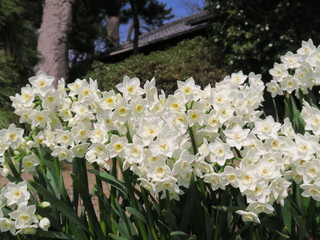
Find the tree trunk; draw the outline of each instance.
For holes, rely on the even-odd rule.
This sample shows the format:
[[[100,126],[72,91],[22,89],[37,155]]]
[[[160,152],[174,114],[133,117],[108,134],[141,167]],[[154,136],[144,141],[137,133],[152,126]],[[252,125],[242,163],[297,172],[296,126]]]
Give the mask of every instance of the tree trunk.
[[[119,46],[120,42],[119,31],[120,21],[120,17],[118,16],[106,16],[107,27],[107,43],[109,47],[115,47]]]
[[[41,55],[42,59],[39,64],[35,67],[35,71],[43,70],[47,74],[55,77],[54,86],[57,86],[57,80],[61,78],[67,79],[69,70],[68,65],[68,37],[72,20],[72,5],[77,0],[45,0],[43,11],[42,21],[41,26],[39,31],[38,44],[37,49]]]
[[[136,0],[130,0],[130,2],[132,9],[133,19],[134,31],[133,48],[133,53],[134,55],[138,54],[139,50],[138,48],[139,34],[139,27],[140,29],[139,22],[138,11],[137,4]]]

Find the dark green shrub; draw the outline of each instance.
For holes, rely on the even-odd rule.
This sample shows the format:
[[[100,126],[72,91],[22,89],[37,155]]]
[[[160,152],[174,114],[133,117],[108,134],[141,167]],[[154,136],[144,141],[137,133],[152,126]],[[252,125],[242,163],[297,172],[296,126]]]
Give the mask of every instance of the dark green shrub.
[[[118,83],[122,81],[124,75],[128,75],[130,77],[137,77],[143,82],[151,79],[155,77],[158,87],[169,93],[176,89],[176,80],[185,80],[193,76],[197,84],[204,86],[209,83],[213,84],[220,79],[224,75],[224,71],[215,67],[216,58],[212,53],[214,50],[209,41],[203,37],[197,37],[190,40],[184,40],[175,46],[163,51],[156,51],[146,55],[141,54],[127,58],[124,61],[112,64],[106,64],[98,61],[94,62],[92,66],[93,70],[84,77],[88,78],[97,79],[101,88],[105,90],[111,89]]]

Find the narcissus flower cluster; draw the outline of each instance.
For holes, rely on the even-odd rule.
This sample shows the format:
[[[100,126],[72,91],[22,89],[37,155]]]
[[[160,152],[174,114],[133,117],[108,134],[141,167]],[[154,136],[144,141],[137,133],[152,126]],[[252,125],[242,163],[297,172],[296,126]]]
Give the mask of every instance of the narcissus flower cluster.
[[[52,157],[70,162],[75,158],[83,158],[90,163],[96,163],[101,167],[109,171],[109,158],[116,158],[123,171],[133,171],[142,186],[156,196],[178,200],[189,186],[192,179],[201,179],[214,191],[218,189],[225,190],[227,186],[236,187],[247,200],[247,209],[236,211],[242,216],[244,221],[260,221],[258,215],[262,213],[272,214],[274,202],[282,204],[290,192],[290,186],[293,180],[301,186],[303,197],[311,197],[319,202],[320,196],[320,155],[319,151],[320,115],[319,109],[305,102],[301,114],[306,124],[304,134],[296,133],[287,117],[283,123],[276,122],[272,116],[263,117],[261,109],[265,87],[260,75],[252,73],[247,75],[240,71],[227,76],[213,87],[209,85],[202,90],[192,78],[177,83],[178,87],[174,94],[166,96],[165,92],[156,90],[155,79],[148,81],[141,87],[139,79],[126,77],[116,86],[117,90],[99,91],[96,80],[78,80],[67,85],[63,79],[59,80],[57,90],[52,85],[53,78],[40,71],[37,76],[29,79],[31,85],[24,86],[20,93],[11,98],[15,112],[20,118],[20,122],[30,124],[33,129],[30,136],[23,138],[23,130],[12,125],[0,133],[0,157],[3,175],[10,174],[3,156],[9,149],[25,154],[21,159],[23,171],[32,172],[39,163],[35,149],[40,145],[50,150]],[[266,85],[272,96],[292,92],[299,89],[305,92],[320,83],[320,51],[309,41],[304,42],[296,54],[288,53],[281,58],[282,64],[276,63],[270,73],[273,77],[272,81]],[[13,214],[11,219],[16,219],[17,214]],[[36,221],[30,218],[30,223]]]

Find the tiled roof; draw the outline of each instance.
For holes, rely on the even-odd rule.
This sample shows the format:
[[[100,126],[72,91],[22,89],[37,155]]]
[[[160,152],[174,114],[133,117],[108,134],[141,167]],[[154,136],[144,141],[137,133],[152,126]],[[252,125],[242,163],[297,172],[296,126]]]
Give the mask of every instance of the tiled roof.
[[[139,40],[138,44],[140,48],[141,47],[158,42],[178,36],[205,28],[208,24],[209,14],[205,11],[192,15],[186,17],[166,24],[156,29],[150,31],[139,36]],[[134,49],[133,48],[133,42],[125,42],[118,48],[108,53],[108,55],[114,55]]]

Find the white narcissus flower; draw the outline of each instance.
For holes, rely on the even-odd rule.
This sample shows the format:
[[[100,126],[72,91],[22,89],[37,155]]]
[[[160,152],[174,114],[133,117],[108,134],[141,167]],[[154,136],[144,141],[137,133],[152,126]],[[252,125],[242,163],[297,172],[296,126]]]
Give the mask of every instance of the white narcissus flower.
[[[185,100],[189,101],[196,100],[199,98],[200,90],[200,86],[196,85],[194,79],[192,78],[190,78],[185,81],[186,82],[181,81],[177,81],[178,88],[177,92],[178,91],[181,93]]]
[[[60,93],[58,91],[50,89],[50,90],[46,92],[45,96],[41,97],[42,101],[42,105],[43,109],[52,111],[56,109],[55,108],[59,106],[60,102],[61,98],[62,100]]]
[[[48,218],[42,218],[39,223],[39,226],[42,230],[47,231],[48,231],[48,230],[50,226],[50,222]]]
[[[49,117],[50,112],[49,110],[45,110],[41,111],[39,110],[35,110],[29,117],[31,121],[32,125],[32,126],[36,127],[45,128],[47,124],[48,124],[52,121],[51,120]]]
[[[209,183],[213,191],[214,191],[220,188],[224,190],[225,189],[226,181],[222,181],[220,174],[213,172],[212,173],[206,174],[202,177],[204,177],[204,182]]]
[[[23,136],[24,130],[20,128],[17,128],[15,124],[10,124],[8,128],[9,129],[4,129],[0,130],[2,134],[1,135],[5,141],[7,141],[12,148],[14,148],[18,146],[18,145],[24,141]]]
[[[11,220],[5,217],[0,215],[0,232],[5,232],[10,231],[11,234],[14,234],[16,230],[15,226],[14,225],[14,221]]]
[[[290,95],[295,89],[296,91],[299,87],[299,83],[298,79],[290,75],[281,80],[280,85],[281,89],[284,91],[288,92]]]
[[[262,212],[265,213],[270,214],[274,212],[274,209],[270,204],[266,203],[257,202],[253,202],[252,204],[251,202],[247,208],[248,211],[253,212],[257,214],[262,213]]]
[[[116,135],[112,135],[110,139],[110,143],[106,145],[105,150],[109,153],[109,157],[112,158],[117,157],[115,156],[123,157],[125,154],[125,150],[128,143],[128,142],[127,138],[123,137],[120,137]]]
[[[312,184],[301,184],[300,187],[304,190],[301,195],[304,197],[311,197],[316,201],[320,201],[320,177]]]
[[[231,129],[225,130],[224,129],[224,133],[226,136],[226,142],[232,147],[236,147],[239,151],[245,143],[246,145],[247,139],[247,137],[250,131],[250,129],[244,129],[239,125],[237,125]]]
[[[271,81],[266,84],[267,88],[267,91],[271,93],[272,98],[274,98],[278,95],[283,95],[283,91],[280,87],[278,83],[274,80]]]
[[[280,58],[282,62],[285,66],[287,68],[296,68],[300,66],[299,57],[298,55],[294,54],[291,52],[287,52],[286,54],[280,57]]]
[[[83,144],[78,144],[72,147],[71,150],[71,151],[75,157],[79,158],[83,158],[87,152],[88,151],[89,143],[81,143]]]
[[[55,89],[54,88],[52,84],[54,80],[54,77],[52,76],[48,76],[42,71],[40,71],[36,76],[29,78],[29,81],[34,88],[34,93],[37,93],[41,95],[41,96],[45,96],[47,92],[51,89]]]
[[[281,124],[274,121],[273,117],[271,116],[269,116],[265,119],[260,119],[255,121],[255,127],[252,131],[253,133],[257,135],[259,139],[263,140],[271,138],[276,139],[278,138],[278,131],[280,130],[281,126]]]
[[[274,67],[273,68],[269,70],[269,72],[273,77],[273,82],[279,82],[284,78],[288,76],[288,72],[287,69],[284,64],[274,63]]]
[[[192,165],[195,160],[195,156],[190,154],[188,150],[184,149],[181,153],[178,160],[174,163],[173,167],[172,172],[174,175],[178,175],[184,178],[188,175],[187,174],[192,172]]]
[[[140,86],[140,80],[137,78],[136,77],[131,79],[127,76],[124,76],[123,81],[123,82],[116,85],[116,88],[122,93],[123,93],[124,98],[129,100],[141,95],[145,92],[144,91]]]
[[[174,151],[177,147],[177,140],[176,133],[171,131],[171,133],[168,128],[167,131],[163,131],[163,133],[160,133],[155,141],[151,142],[149,146],[150,151],[156,156],[161,155],[163,155],[169,157],[169,158],[172,157]]]
[[[253,222],[260,223],[260,219],[258,217],[257,213],[251,212],[249,211],[239,210],[237,211],[236,212],[236,213],[242,216],[242,220],[245,222]]]
[[[210,144],[209,142],[208,149],[210,153],[210,160],[211,162],[215,162],[222,166],[224,165],[226,160],[229,159],[233,158],[234,156],[231,150],[230,151],[230,147],[228,144],[221,142],[223,141],[219,138],[216,138],[215,142],[211,143]]]
[[[72,161],[74,157],[74,156],[71,150],[64,146],[54,146],[54,148],[52,152],[51,151],[51,156],[58,157],[59,161],[61,161],[65,160],[69,162],[73,162]]]
[[[22,166],[23,170],[27,173],[30,173],[34,171],[36,166],[39,165],[39,160],[35,154],[31,154],[31,155],[23,157],[22,162]]]
[[[26,206],[28,205],[19,205],[17,209],[9,214],[9,216],[15,220],[15,226],[17,229],[24,228],[31,226],[34,223],[38,223],[39,220],[38,219],[35,214],[36,208],[36,206],[34,205]]]
[[[10,182],[8,183],[5,189],[5,190],[0,194],[6,198],[7,204],[9,207],[15,205],[22,205],[26,204],[30,197],[30,194],[27,189],[27,183],[24,181],[17,184]]]

